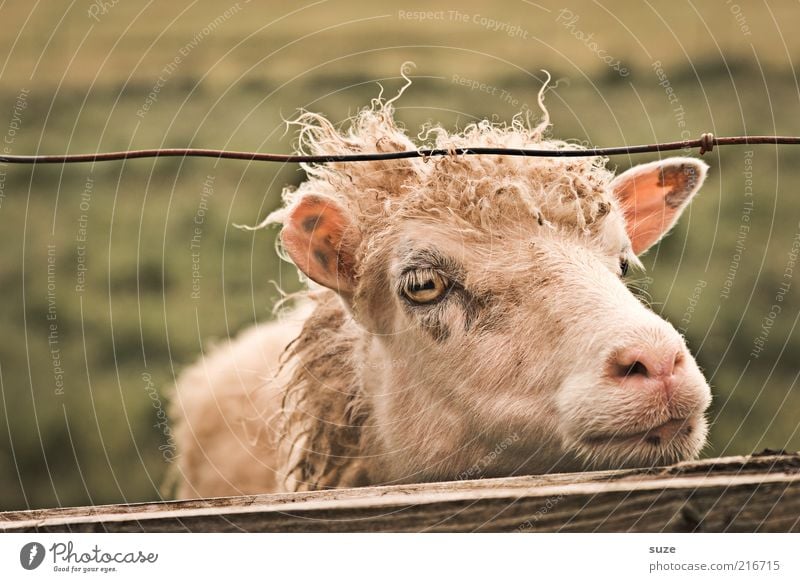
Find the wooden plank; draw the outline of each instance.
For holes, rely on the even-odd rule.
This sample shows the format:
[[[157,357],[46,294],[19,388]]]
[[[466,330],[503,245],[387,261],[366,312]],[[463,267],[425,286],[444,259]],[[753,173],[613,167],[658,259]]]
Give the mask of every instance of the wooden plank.
[[[774,454],[713,459],[658,468],[562,474],[284,494],[0,513],[0,531],[30,532],[251,531],[269,532],[376,531],[606,531],[703,531],[772,532],[800,531],[800,455]]]

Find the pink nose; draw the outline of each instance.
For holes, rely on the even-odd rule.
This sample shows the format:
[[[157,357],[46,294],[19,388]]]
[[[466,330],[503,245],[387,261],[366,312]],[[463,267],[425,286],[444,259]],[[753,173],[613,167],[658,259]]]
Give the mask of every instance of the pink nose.
[[[683,372],[684,350],[682,346],[673,345],[653,347],[627,347],[616,351],[610,359],[607,371],[609,377],[624,386],[634,389],[661,389],[669,394]]]

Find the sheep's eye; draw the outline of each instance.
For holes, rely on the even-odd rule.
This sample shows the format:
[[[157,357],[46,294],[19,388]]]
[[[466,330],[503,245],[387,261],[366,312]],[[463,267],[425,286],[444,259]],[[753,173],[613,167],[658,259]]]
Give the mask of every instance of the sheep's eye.
[[[627,273],[629,268],[629,264],[628,260],[624,259],[621,259],[620,264],[621,275],[624,277]]]
[[[436,271],[429,269],[422,269],[408,272],[405,276],[402,286],[402,293],[406,298],[415,303],[422,304],[431,303],[441,298],[448,289],[449,285],[445,278]]]

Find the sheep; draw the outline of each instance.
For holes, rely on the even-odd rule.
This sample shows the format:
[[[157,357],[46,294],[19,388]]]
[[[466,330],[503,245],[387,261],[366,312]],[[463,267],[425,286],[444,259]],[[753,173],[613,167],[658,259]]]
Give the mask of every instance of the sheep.
[[[685,156],[641,164],[615,176],[600,157],[544,158],[450,155],[438,158],[306,165],[307,181],[283,194],[283,205],[260,225],[279,224],[281,248],[310,284],[307,294],[275,321],[258,325],[205,355],[178,378],[170,411],[180,455],[177,462],[178,497],[190,498],[670,464],[697,457],[706,442],[710,388],[680,334],[635,297],[623,279],[629,266],[642,268],[638,257],[668,232],[704,182],[708,165]],[[418,147],[395,122],[392,101],[378,99],[357,114],[342,132],[318,113],[302,112],[297,119],[300,153],[335,154],[402,151]],[[517,115],[509,125],[479,121],[453,133],[435,125],[424,128],[420,140],[442,149],[477,146],[562,150],[583,147],[549,137],[550,121],[539,94],[544,118],[536,125]]]

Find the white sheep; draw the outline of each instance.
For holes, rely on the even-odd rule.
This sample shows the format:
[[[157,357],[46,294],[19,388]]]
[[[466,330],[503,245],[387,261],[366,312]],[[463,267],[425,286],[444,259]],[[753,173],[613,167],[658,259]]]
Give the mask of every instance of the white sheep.
[[[179,453],[179,497],[213,496],[665,464],[696,457],[705,443],[710,389],[677,331],[634,298],[622,279],[628,266],[668,231],[705,180],[707,165],[693,158],[671,158],[638,166],[615,177],[598,157],[546,158],[453,155],[439,158],[360,163],[334,163],[306,166],[307,181],[284,194],[284,206],[265,221],[282,224],[281,245],[298,269],[319,286],[297,309],[249,330],[206,356],[179,377],[171,410]],[[409,150],[417,147],[394,122],[391,103],[376,102],[357,116],[344,134],[320,116],[306,112],[299,117],[301,152],[339,154]],[[532,128],[517,117],[509,127],[482,121],[454,134],[437,127],[426,131],[436,148],[487,146],[513,148],[581,149],[576,145],[546,138],[547,112],[541,124]]]

